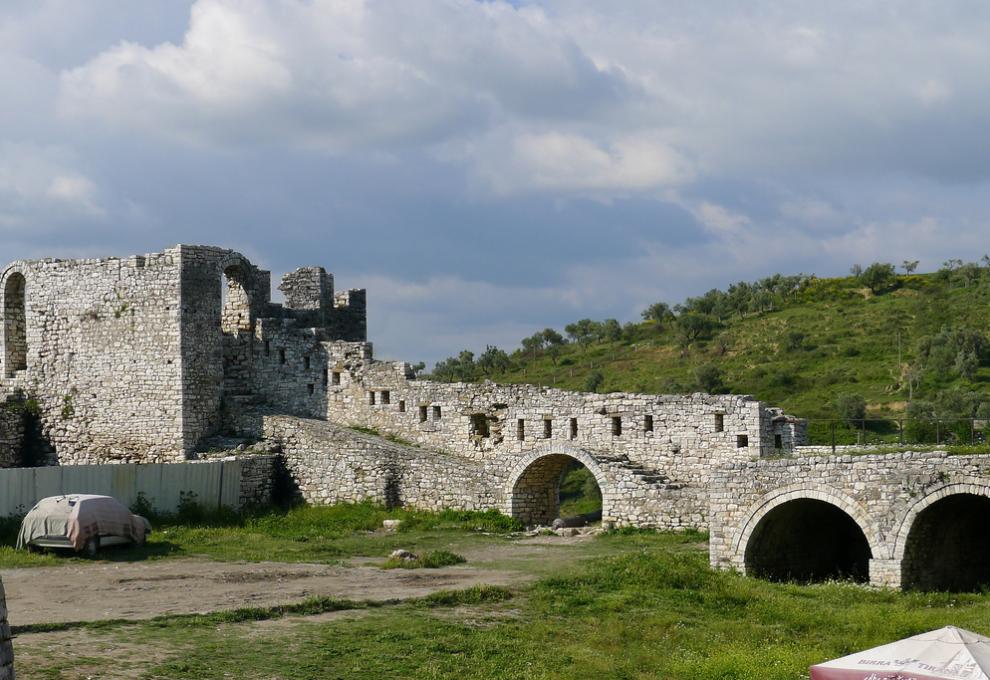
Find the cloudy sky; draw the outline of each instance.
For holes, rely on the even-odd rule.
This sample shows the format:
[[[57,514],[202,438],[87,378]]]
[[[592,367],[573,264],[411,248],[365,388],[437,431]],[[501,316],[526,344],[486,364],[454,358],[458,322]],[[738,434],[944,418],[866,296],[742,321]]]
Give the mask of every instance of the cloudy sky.
[[[990,249],[990,8],[985,0],[678,1],[274,0],[4,0],[0,5],[0,247],[5,259],[114,255],[155,251],[183,241],[236,248],[277,275],[303,264],[322,264],[335,274],[338,288],[368,287],[371,334],[380,356],[429,361],[490,342],[509,347],[536,329],[585,317],[634,319],[645,305],[776,272],[838,274],[854,263],[919,259],[927,270],[950,258],[976,259]]]

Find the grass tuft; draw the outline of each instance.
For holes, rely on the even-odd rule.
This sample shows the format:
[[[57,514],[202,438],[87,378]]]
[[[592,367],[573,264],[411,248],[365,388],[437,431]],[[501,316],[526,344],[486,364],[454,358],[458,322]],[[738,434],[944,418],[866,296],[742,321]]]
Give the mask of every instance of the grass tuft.
[[[452,552],[444,550],[435,550],[415,559],[389,558],[383,565],[383,569],[393,569],[397,568],[406,569],[431,568],[440,568],[465,563],[467,560],[462,556]]]

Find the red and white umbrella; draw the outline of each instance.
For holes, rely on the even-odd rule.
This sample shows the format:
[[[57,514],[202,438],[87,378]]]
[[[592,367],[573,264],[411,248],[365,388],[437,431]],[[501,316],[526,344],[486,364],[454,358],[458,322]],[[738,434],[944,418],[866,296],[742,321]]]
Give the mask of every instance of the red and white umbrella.
[[[990,680],[990,638],[950,626],[939,629],[813,666],[810,670],[811,680]]]

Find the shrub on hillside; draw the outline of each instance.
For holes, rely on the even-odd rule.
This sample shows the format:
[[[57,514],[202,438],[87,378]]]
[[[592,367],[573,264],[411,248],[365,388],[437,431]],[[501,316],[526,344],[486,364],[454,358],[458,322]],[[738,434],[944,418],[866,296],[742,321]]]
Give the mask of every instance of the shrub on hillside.
[[[719,325],[717,319],[709,314],[693,312],[684,312],[677,318],[676,323],[681,339],[684,344],[689,344],[697,340],[710,338]]]
[[[723,374],[722,370],[714,364],[703,364],[695,369],[695,376],[699,384],[704,391],[713,394],[721,392],[725,389]]]
[[[840,394],[835,398],[834,407],[837,417],[842,419],[851,424],[863,420],[866,416],[866,401],[861,395],[855,394]]]
[[[604,382],[604,377],[600,371],[594,369],[588,376],[585,383],[585,391],[590,392],[597,392],[598,390]]]
[[[872,263],[856,277],[859,283],[869,288],[874,294],[878,294],[892,287],[897,281],[897,277],[894,265],[887,263]]]

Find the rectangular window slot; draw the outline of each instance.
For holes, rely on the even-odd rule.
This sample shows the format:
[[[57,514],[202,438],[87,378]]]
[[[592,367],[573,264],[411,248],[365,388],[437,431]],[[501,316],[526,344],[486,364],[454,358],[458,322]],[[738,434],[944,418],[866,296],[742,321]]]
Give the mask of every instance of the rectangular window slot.
[[[749,444],[748,439],[748,435],[742,434],[737,436],[737,448],[746,448]]]
[[[439,421],[442,416],[441,406],[437,405],[433,405],[433,417],[434,421]]]
[[[323,371],[321,375],[321,383],[322,387],[325,391],[328,385],[328,376],[327,372]]]
[[[376,396],[374,391],[369,391],[368,394],[368,404],[371,405],[375,405],[376,403]]]
[[[714,432],[724,432],[724,414],[715,414],[714,419]]]
[[[621,436],[622,432],[622,421],[621,416],[613,416],[611,419],[611,431],[613,436]]]
[[[576,439],[578,434],[578,422],[577,418],[570,418],[570,439]]]
[[[303,360],[304,365],[304,369],[309,370],[311,365],[311,361],[309,356],[308,355],[304,355]]]
[[[283,365],[286,364],[286,353],[285,349],[279,349],[279,363]]]
[[[271,350],[270,341],[266,340],[265,342],[264,340],[264,356],[269,357],[271,352]]]
[[[489,422],[487,416],[481,412],[470,416],[471,430],[471,434],[476,437],[486,438],[490,436]]]
[[[428,407],[422,404],[419,408],[419,422],[426,422],[428,417]]]
[[[783,439],[781,434],[774,434],[774,445],[776,449],[783,449]]]
[[[525,441],[525,419],[517,419],[517,441]]]
[[[552,420],[548,418],[543,420],[543,439],[552,439]]]
[[[646,415],[644,419],[644,432],[653,432],[654,430],[653,415]]]
[[[390,391],[385,390],[381,392],[381,404],[385,405],[390,404]]]
[[[314,385],[313,383],[309,383],[308,385],[307,383],[307,390],[309,395],[313,395],[314,393]]]
[[[341,373],[338,371],[333,371],[331,374],[331,380],[332,384],[336,386],[341,384]]]
[[[401,414],[406,412],[406,403],[403,399],[398,402],[398,410]]]

